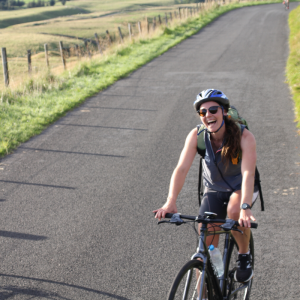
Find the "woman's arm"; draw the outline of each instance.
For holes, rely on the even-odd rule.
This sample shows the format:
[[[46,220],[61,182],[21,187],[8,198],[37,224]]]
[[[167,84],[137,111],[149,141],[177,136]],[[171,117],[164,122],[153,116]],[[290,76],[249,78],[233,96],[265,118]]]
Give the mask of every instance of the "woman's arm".
[[[180,156],[179,161],[173,173],[171,178],[168,197],[166,203],[159,209],[153,211],[157,215],[154,217],[159,219],[164,218],[166,213],[177,213],[176,201],[179,194],[184,184],[186,176],[192,164],[194,159],[197,152],[197,128],[194,128],[189,134],[186,139],[185,144]]]
[[[242,178],[242,182],[241,193],[242,191],[241,200],[241,204],[246,203],[252,206],[252,200],[253,196],[255,175],[256,161],[256,142],[254,137],[252,133],[245,128],[241,138],[242,160],[241,168]],[[255,221],[255,219],[252,214],[251,209],[241,209],[240,213],[239,222],[241,226],[246,227],[250,227],[250,220]]]

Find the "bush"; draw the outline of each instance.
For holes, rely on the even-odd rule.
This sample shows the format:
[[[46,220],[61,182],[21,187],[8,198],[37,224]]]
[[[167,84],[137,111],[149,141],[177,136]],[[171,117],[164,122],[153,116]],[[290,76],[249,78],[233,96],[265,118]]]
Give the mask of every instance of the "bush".
[[[27,7],[30,8],[37,7],[41,7],[45,6],[45,5],[44,1],[40,0],[39,0],[36,2],[34,1],[27,3]]]
[[[49,3],[50,6],[54,6],[55,4],[55,0],[50,0]]]

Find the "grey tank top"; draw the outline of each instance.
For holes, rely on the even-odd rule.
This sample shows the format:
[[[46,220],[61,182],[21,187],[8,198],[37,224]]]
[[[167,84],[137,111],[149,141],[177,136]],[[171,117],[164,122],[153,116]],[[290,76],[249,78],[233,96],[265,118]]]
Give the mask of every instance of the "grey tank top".
[[[203,161],[203,177],[205,186],[211,189],[222,192],[227,192],[239,190],[241,189],[242,180],[241,167],[241,159],[235,166],[230,160],[227,170],[221,159],[221,154],[222,146],[215,154],[210,141],[210,135],[205,131],[204,135],[205,137],[206,152]],[[241,135],[246,127],[247,126],[241,125]]]

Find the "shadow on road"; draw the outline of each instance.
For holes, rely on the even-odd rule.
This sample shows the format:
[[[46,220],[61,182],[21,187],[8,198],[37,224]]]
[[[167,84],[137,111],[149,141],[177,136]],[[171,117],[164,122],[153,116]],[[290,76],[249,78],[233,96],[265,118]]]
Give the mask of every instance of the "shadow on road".
[[[30,299],[39,298],[43,297],[47,299],[54,299],[58,300],[61,299],[70,300],[68,298],[61,296],[56,292],[56,293],[34,288],[28,288],[24,287],[24,280],[28,280],[32,281],[48,283],[81,290],[92,293],[108,297],[112,299],[123,300],[130,300],[130,299],[120,296],[105,292],[85,287],[66,283],[43,279],[13,275],[4,274],[0,273],[0,277],[22,279],[22,287],[14,286],[0,286],[0,300],[8,299],[14,297],[19,294],[26,295],[30,296]],[[57,286],[55,289],[57,290]]]
[[[40,241],[38,240],[43,240],[47,239],[47,237],[38,235],[27,234],[23,233],[13,232],[0,230],[0,236],[2,237],[6,237],[20,239],[31,240]]]
[[[75,189],[74,187],[60,186],[54,185],[40,184],[36,183],[32,183],[17,181],[4,180],[0,180],[0,182],[9,183],[25,185],[29,185],[40,186],[54,188],[72,189],[74,190]]]

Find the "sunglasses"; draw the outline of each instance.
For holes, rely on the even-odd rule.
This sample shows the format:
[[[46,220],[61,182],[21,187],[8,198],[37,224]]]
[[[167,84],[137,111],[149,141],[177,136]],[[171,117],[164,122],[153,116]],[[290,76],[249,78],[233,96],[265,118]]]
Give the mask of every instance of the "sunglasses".
[[[218,110],[218,108],[221,108],[221,106],[212,106],[207,109],[202,109],[198,111],[198,112],[201,117],[205,117],[208,110],[211,114],[216,114]]]

